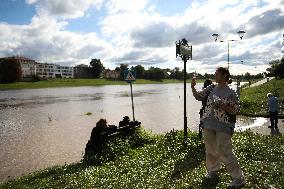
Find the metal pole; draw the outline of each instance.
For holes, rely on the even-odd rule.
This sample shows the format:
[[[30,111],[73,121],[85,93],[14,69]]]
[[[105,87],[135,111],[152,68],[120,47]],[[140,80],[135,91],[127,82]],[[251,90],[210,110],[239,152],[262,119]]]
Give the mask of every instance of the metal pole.
[[[187,76],[186,72],[187,74],[186,69],[186,62],[187,62],[186,58],[182,59],[184,60],[184,140],[187,141],[187,120],[186,105],[186,77]]]
[[[130,82],[131,94],[132,107],[133,121],[135,121],[134,108],[133,95],[132,86],[132,82]]]
[[[231,40],[228,40],[228,71],[229,69],[229,41]]]

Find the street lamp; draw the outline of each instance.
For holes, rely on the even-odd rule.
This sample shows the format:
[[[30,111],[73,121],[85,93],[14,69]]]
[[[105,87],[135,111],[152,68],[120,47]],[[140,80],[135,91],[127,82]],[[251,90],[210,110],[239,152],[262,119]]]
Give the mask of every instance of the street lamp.
[[[188,42],[184,37],[183,39],[176,42],[176,57],[181,57],[184,63],[184,99],[184,139],[185,145],[187,142],[187,120],[186,103],[186,78],[187,74],[186,69],[186,65],[187,61],[191,59],[192,61],[192,46],[188,44]]]
[[[229,64],[230,58],[229,51],[230,53],[229,47],[230,49],[230,42],[238,41],[239,40],[229,39],[227,40],[228,48],[228,59],[227,57],[228,65],[228,70],[229,68]],[[215,33],[211,36],[213,37],[215,42],[227,42],[223,40],[218,40],[219,34],[217,33]],[[241,40],[243,39],[244,35],[246,32],[242,30],[241,30],[237,32]]]

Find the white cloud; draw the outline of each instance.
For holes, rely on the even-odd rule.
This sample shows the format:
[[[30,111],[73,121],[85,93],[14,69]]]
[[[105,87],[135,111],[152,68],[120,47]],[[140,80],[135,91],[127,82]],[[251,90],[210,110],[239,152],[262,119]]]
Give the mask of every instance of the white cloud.
[[[104,1],[105,0],[82,0],[84,1],[78,0],[66,0],[68,1],[60,0],[27,0],[25,1],[29,4],[35,4],[37,8],[38,14],[42,14],[52,16],[60,16],[64,18],[74,18],[83,17],[88,9],[89,9],[93,6],[95,6],[98,10],[102,5]]]
[[[108,10],[110,14],[113,14],[121,12],[135,12],[139,11],[144,10],[145,6],[148,4],[148,0],[131,0],[133,1],[125,0],[109,0],[106,5],[107,5]]]
[[[19,54],[29,56],[38,60],[54,62],[66,62],[66,64],[83,63],[88,63],[92,57],[101,58],[107,67],[114,68],[117,63],[142,64],[148,66],[153,65],[161,67],[182,67],[181,62],[176,60],[174,42],[185,36],[193,46],[193,60],[189,64],[188,71],[195,70],[202,73],[214,71],[218,65],[227,65],[227,45],[223,43],[215,43],[211,36],[215,32],[219,33],[222,39],[237,38],[236,32],[241,29],[248,29],[243,41],[231,43],[230,54],[232,65],[232,73],[243,73],[249,70],[253,73],[259,70],[265,71],[268,60],[281,57],[281,44],[282,36],[281,32],[284,9],[280,0],[270,1],[249,0],[245,1],[232,0],[228,1],[221,0],[195,1],[182,13],[163,17],[163,13],[159,13],[150,0],[88,0],[80,1],[72,0],[68,1],[50,0],[26,0],[26,2],[37,7],[38,13],[28,25],[11,25],[0,22],[0,43],[1,47],[0,56]],[[87,15],[93,7],[100,9],[103,5],[106,14],[98,24],[99,28],[99,33],[92,32],[88,33],[78,33],[65,30],[69,20]],[[243,65],[239,64],[241,60],[245,61]]]
[[[35,16],[29,25],[9,25],[4,23],[0,23],[0,46],[4,46],[6,48],[0,51],[0,56],[19,55],[27,56],[35,59],[39,61],[56,62],[62,62],[75,63],[79,60],[88,60],[94,56],[99,56],[104,50],[108,48],[108,44],[97,37],[96,33],[79,34],[65,30],[66,22],[58,22],[52,18],[48,17],[41,17]]]

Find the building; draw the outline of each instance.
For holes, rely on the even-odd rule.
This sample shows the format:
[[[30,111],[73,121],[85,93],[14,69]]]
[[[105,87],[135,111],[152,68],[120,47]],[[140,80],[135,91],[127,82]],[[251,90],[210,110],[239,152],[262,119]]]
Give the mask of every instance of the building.
[[[0,60],[10,59],[14,59],[18,62],[20,63],[22,72],[22,80],[26,80],[30,79],[35,76],[37,76],[41,78],[73,78],[74,76],[74,71],[73,67],[64,66],[56,65],[58,64],[42,63],[38,63],[34,60],[25,57],[19,56],[14,56],[10,57],[0,58]]]
[[[42,78],[73,78],[74,76],[74,74],[73,67],[61,66],[56,64],[42,63],[38,63],[36,64],[37,76],[38,76]]]
[[[115,79],[113,80],[118,79],[120,78],[120,72],[115,70],[111,70],[107,69],[108,70],[105,70],[104,74],[104,78],[109,79]]]
[[[36,75],[36,61],[25,57],[19,56],[11,56],[13,57],[9,57],[1,58],[2,59],[13,59],[17,61],[19,64],[20,62],[22,73],[22,77],[24,78],[28,78],[32,77]]]
[[[90,66],[83,64],[81,64],[74,67],[74,77],[77,78],[91,78],[93,77],[91,67],[88,67]]]
[[[59,67],[61,71],[61,77],[64,78],[74,78],[74,67],[62,66]]]

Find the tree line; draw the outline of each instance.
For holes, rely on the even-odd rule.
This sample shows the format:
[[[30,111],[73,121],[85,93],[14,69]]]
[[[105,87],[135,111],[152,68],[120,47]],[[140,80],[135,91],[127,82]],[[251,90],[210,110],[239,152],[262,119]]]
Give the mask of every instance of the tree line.
[[[141,65],[131,66],[130,68],[128,64],[122,64],[114,69],[120,73],[120,80],[124,80],[124,71],[127,70],[136,71],[136,79],[142,79],[155,80],[160,81],[164,79],[170,79],[183,80],[183,69],[176,67],[172,69],[166,68],[167,69],[162,69],[158,67],[150,67],[147,69]],[[267,72],[260,73],[253,75],[248,72],[244,74],[238,75],[231,75],[232,79],[239,79],[247,80],[260,79],[264,77],[275,77],[280,79],[284,79],[284,57],[281,59],[273,60],[269,62],[270,67],[266,70]],[[99,59],[92,59],[90,66],[93,70],[95,78],[99,78],[102,74],[105,69],[103,65]],[[216,75],[206,73],[203,75],[196,72],[196,79],[214,79]],[[194,72],[187,74],[186,78],[189,79],[193,77]]]
[[[136,79],[143,79],[161,81],[164,79],[170,79],[183,80],[183,69],[176,67],[172,69],[168,68],[163,69],[158,67],[150,67],[147,69],[141,65],[131,66],[131,67],[127,64],[121,64],[114,69],[120,74],[118,79],[123,80],[124,78],[124,71],[127,70],[136,71]],[[21,67],[20,63],[13,59],[0,59],[0,83],[8,83],[20,81],[22,76]],[[239,78],[247,80],[263,78],[265,76],[274,77],[282,79],[284,78],[284,56],[282,59],[270,61],[269,63],[270,67],[268,68],[266,72],[253,75],[247,72],[246,74],[240,75],[232,75],[232,79],[236,79]],[[104,73],[106,69],[100,59],[92,59],[89,64],[89,68],[91,73],[92,78],[102,78]],[[197,79],[214,79],[215,75],[206,73],[203,75],[199,73],[195,73]],[[193,76],[194,72],[190,73],[187,73],[186,78],[190,80]]]

